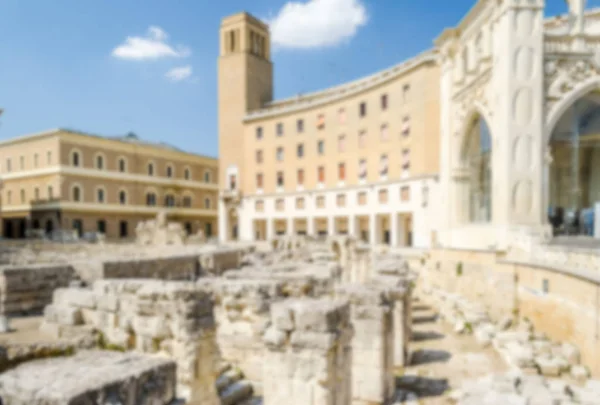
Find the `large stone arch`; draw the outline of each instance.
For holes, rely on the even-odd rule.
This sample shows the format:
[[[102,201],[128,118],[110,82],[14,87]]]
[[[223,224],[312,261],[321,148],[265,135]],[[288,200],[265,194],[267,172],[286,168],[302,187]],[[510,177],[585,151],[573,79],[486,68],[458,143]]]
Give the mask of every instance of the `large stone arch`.
[[[570,92],[566,93],[551,109],[547,114],[544,130],[543,144],[547,146],[549,143],[553,132],[556,126],[567,110],[578,100],[584,97],[595,90],[600,90],[600,76],[593,76],[575,85]]]

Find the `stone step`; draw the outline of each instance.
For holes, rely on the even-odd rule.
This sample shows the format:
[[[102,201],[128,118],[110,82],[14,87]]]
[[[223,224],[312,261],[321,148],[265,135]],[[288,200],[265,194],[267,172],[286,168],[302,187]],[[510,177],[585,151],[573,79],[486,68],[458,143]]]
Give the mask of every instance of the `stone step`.
[[[248,381],[244,380],[240,380],[235,382],[227,387],[225,390],[220,393],[221,405],[240,405],[244,404],[243,400],[244,401],[250,400],[252,395],[252,386]]]

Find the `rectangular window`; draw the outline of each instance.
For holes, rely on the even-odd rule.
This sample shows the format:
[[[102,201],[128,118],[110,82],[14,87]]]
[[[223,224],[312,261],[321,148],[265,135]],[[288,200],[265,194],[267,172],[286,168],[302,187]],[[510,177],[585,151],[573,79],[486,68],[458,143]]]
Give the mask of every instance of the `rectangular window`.
[[[410,199],[410,188],[407,186],[402,186],[400,190],[400,200],[403,202],[408,202]]]
[[[236,188],[236,175],[230,175],[229,180],[230,188],[231,190],[235,190]]]
[[[24,170],[25,168],[25,160],[24,156],[20,156],[20,170]]]
[[[342,153],[345,152],[345,135],[340,135],[338,138],[338,152]]]
[[[357,196],[357,203],[359,206],[363,206],[367,204],[367,193],[365,192],[359,192]]]
[[[6,159],[6,172],[11,172],[12,170],[12,163],[10,158],[8,159]]]
[[[339,122],[341,124],[345,124],[346,122],[346,112],[344,108],[340,108],[338,112]]]
[[[345,181],[345,163],[339,163],[338,166],[338,177],[339,181]]]
[[[40,196],[39,192],[39,188],[36,187],[34,190],[34,198],[37,202],[39,200]]]
[[[277,172],[277,187],[283,187],[284,185],[284,175],[282,171],[278,171],[280,172]]]
[[[338,194],[336,197],[336,203],[337,207],[345,207],[346,203],[346,196],[343,194]]]
[[[383,111],[387,110],[388,104],[388,96],[387,94],[383,94],[381,97],[381,108]]]
[[[409,84],[405,84],[403,87],[403,93],[402,91],[403,97],[403,102],[408,102],[410,97],[410,86]]]
[[[325,181],[325,170],[323,166],[319,166],[318,169],[318,182],[320,183],[324,183]]]
[[[276,133],[278,137],[283,136],[284,132],[284,128],[283,123],[277,123],[276,128]]]
[[[255,211],[258,212],[263,212],[264,210],[264,202],[261,200],[257,200],[255,204]]]
[[[34,156],[34,167],[37,168],[39,164],[39,157],[37,153],[35,153]]]
[[[263,137],[263,128],[259,126],[259,127],[256,128],[256,138],[257,140],[261,140]]]
[[[52,186],[48,186],[47,191],[48,195],[48,199],[52,199],[53,197],[53,190]]]
[[[316,200],[316,204],[317,208],[325,208],[325,197],[323,196],[318,196]]]
[[[403,149],[402,154],[402,175],[407,177],[410,173],[410,150],[408,149]]]
[[[321,130],[325,128],[325,118],[324,114],[319,114],[317,117],[317,129],[319,129]]]
[[[322,140],[318,141],[318,153],[319,155],[323,155],[324,153],[324,142],[325,141]]]
[[[367,107],[366,102],[361,102],[359,106],[359,116],[362,118],[366,116],[367,112]]]
[[[365,159],[361,159],[359,162],[359,168],[358,175],[359,179],[363,180],[366,179],[367,175],[367,163]]]
[[[12,204],[12,191],[8,190],[10,191],[7,191],[7,197],[6,199],[8,204]]]
[[[300,198],[296,198],[296,209],[304,209],[305,207],[304,198],[298,197]]]
[[[381,189],[383,190],[379,190],[378,195],[378,199],[380,204],[386,204],[388,201],[388,193],[386,189]]]
[[[403,117],[402,130],[402,135],[405,136],[405,137],[410,135],[410,118],[408,115]]]
[[[297,122],[297,132],[299,133],[303,133],[304,131],[304,123],[303,119],[298,119]]]
[[[283,161],[284,155],[284,151],[282,147],[278,147],[276,153],[276,160],[279,161]]]
[[[382,141],[388,141],[389,139],[389,133],[387,124],[383,124],[380,129],[380,136]]]
[[[47,154],[47,163],[49,166],[52,162],[52,155],[51,151],[48,151]]]
[[[262,189],[263,187],[263,175],[262,173],[258,173],[256,176],[256,185],[257,189]]]
[[[300,187],[301,186],[304,184],[304,170],[302,169],[298,169],[297,174],[297,183]]]
[[[302,158],[304,155],[304,151],[303,144],[298,144],[297,147],[297,156],[298,158]]]
[[[263,162],[263,154],[262,150],[257,150],[256,153],[256,163],[260,164],[261,163]]]
[[[387,176],[388,172],[388,156],[385,154],[380,156],[380,176],[385,177],[383,176]]]
[[[285,203],[284,199],[277,199],[276,202],[276,210],[279,211],[284,211],[285,207]]]
[[[366,146],[366,138],[367,134],[366,131],[361,131],[359,134],[358,138],[358,142],[359,148],[365,148]]]

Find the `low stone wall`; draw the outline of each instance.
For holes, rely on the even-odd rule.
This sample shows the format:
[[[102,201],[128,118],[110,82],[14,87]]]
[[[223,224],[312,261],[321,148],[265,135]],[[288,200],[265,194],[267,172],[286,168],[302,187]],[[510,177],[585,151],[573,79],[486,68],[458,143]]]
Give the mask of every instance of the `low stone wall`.
[[[28,315],[42,312],[45,306],[51,303],[53,291],[58,288],[67,286],[75,277],[75,273],[72,267],[68,265],[29,265],[25,266],[4,266],[0,268],[0,313],[8,315]]]
[[[600,344],[600,337],[597,333],[597,327],[600,323],[600,308],[596,297],[600,297],[600,277],[596,276],[597,269],[584,270],[554,266],[547,263],[537,263],[529,259],[516,260],[508,258],[499,253],[487,251],[439,250],[432,252],[431,258],[421,271],[419,287],[434,288],[459,295],[472,302],[480,303],[482,308],[495,321],[511,315],[515,320],[526,318],[532,322],[536,330],[546,334],[551,340],[574,344],[581,352],[582,362],[590,371],[593,376],[600,376],[600,353],[597,349]]]
[[[215,339],[215,326],[210,286],[189,282],[126,279],[122,280],[98,280],[93,285],[93,289],[79,288],[59,289],[55,291],[53,303],[46,308],[44,328],[48,331],[53,330],[60,337],[63,328],[75,325],[91,325],[101,333],[99,346],[118,350],[134,350],[146,353],[161,353],[176,360],[177,366],[177,381],[185,387],[192,387],[197,391],[192,397],[201,399],[203,404],[214,405],[218,398],[215,391],[217,351]]]
[[[174,362],[167,359],[131,353],[125,353],[94,351],[83,351],[72,357],[68,357],[30,362],[0,375],[0,397],[5,404],[16,405],[27,405],[38,404],[53,405],[100,403],[144,404],[169,405],[176,399],[176,368]]]
[[[106,279],[133,278],[146,278],[166,280],[194,280],[199,274],[199,267],[197,255],[186,255],[184,256],[175,256],[155,258],[140,259],[136,260],[104,261],[102,271],[101,278]]]
[[[228,270],[239,268],[241,264],[243,255],[243,251],[238,248],[218,248],[210,252],[202,253],[199,257],[199,261],[200,271],[202,275],[211,275],[218,276]]]

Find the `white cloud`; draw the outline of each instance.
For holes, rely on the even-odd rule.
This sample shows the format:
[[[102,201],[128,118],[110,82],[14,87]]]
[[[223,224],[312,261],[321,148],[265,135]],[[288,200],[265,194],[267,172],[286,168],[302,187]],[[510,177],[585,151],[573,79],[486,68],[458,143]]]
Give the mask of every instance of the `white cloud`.
[[[188,65],[189,66],[185,66],[174,68],[168,71],[165,76],[170,80],[177,82],[180,81],[190,78],[192,74],[192,67]]]
[[[285,48],[312,48],[334,46],[354,36],[359,28],[367,23],[368,18],[366,9],[361,0],[311,0],[307,2],[288,2],[269,23],[272,35],[273,45]]]
[[[118,46],[112,51],[112,55],[118,58],[132,60],[153,60],[168,57],[186,57],[190,55],[190,48],[183,46],[173,46],[167,43],[168,35],[162,28],[155,26],[151,26],[148,30],[147,35],[143,37],[139,36],[135,36],[127,37],[124,43]]]

